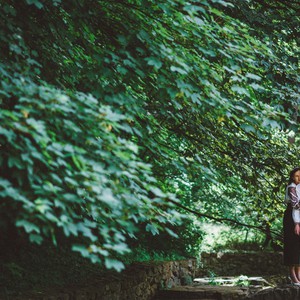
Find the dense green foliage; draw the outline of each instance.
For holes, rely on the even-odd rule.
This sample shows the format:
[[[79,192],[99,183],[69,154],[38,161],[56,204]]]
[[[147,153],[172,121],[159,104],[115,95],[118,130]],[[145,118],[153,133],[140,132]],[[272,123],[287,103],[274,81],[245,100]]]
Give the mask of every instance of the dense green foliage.
[[[122,262],[116,259],[139,244],[149,248],[167,251],[178,243],[178,253],[195,254],[202,236],[190,215],[184,216],[184,207],[220,220],[225,219],[251,226],[257,226],[271,238],[270,230],[280,229],[283,188],[289,170],[297,164],[297,135],[295,143],[288,143],[287,133],[297,132],[297,124],[299,73],[299,41],[292,25],[299,19],[291,10],[285,11],[271,7],[266,13],[267,19],[261,19],[262,3],[258,1],[239,1],[231,3],[220,0],[186,1],[179,0],[71,1],[9,0],[1,3],[0,20],[1,64],[0,117],[0,198],[0,226],[5,231],[14,226],[27,233],[30,241],[38,243],[49,237],[56,243],[57,235],[62,233],[74,241],[73,249],[95,262],[103,262],[109,268],[122,269]],[[279,23],[291,14],[295,18],[289,23]],[[260,21],[246,17],[248,11]],[[180,242],[173,242],[177,235]]]

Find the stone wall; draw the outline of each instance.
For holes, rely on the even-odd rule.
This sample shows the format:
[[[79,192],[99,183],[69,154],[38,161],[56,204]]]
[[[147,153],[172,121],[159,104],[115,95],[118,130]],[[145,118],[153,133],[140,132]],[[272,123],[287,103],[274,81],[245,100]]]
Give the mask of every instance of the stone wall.
[[[0,300],[61,300],[149,300],[153,298],[158,289],[166,288],[170,288],[174,286],[191,284],[194,277],[197,266],[196,259],[189,260],[154,263],[143,263],[135,264],[128,268],[123,272],[107,278],[102,278],[95,282],[84,287],[68,287],[58,290],[54,290],[23,293],[20,295],[0,295]]]
[[[280,275],[287,274],[287,268],[283,264],[283,254],[280,252],[233,252],[229,253],[223,252],[217,253],[201,253],[200,266],[196,273],[196,277],[211,276],[211,275],[222,276],[234,276],[243,275],[249,276]]]
[[[237,276],[241,275],[252,276],[277,275],[283,275],[287,274],[286,267],[282,265],[282,253],[266,252],[247,252],[224,253],[221,252],[217,253],[202,253],[199,267],[195,259],[179,261],[135,264],[128,268],[123,272],[118,274],[116,273],[98,278],[94,278],[92,282],[88,281],[83,287],[76,286],[45,290],[41,291],[29,291],[28,293],[16,294],[10,293],[0,287],[0,300],[97,300],[151,300],[158,290],[171,288],[175,286],[186,285],[192,284],[193,279],[197,277],[216,276]]]
[[[258,292],[243,299],[244,300],[299,300],[300,298],[300,291],[299,287],[291,286],[280,286],[282,287],[277,287],[263,290]]]

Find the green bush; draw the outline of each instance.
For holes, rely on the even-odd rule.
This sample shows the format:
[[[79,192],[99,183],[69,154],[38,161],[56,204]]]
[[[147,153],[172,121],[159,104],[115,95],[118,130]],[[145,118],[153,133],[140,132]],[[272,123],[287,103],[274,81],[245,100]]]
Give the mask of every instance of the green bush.
[[[101,105],[100,101],[91,95],[63,91],[47,85],[37,85],[28,78],[17,76],[13,78],[2,79],[1,87],[2,93],[0,117],[1,121],[0,134],[1,153],[0,164],[0,194],[1,198],[0,211],[2,226],[7,222],[13,223],[28,234],[30,241],[40,244],[45,237],[51,237],[55,244],[57,231],[63,231],[65,236],[83,237],[85,242],[73,245],[73,250],[81,252],[84,257],[88,257],[94,262],[100,262],[102,256],[106,267],[120,270],[124,265],[111,257],[115,254],[123,254],[130,251],[126,243],[126,238],[137,230],[136,223],[145,222],[155,228],[161,228],[160,221],[156,219],[157,207],[166,195],[150,184],[156,182],[151,173],[150,166],[137,157],[138,148],[134,143],[121,137],[128,126],[129,120],[124,115],[115,112],[108,106]],[[176,212],[169,215],[166,208],[165,217],[160,218],[162,222],[173,224],[179,219]],[[147,196],[151,192],[156,197],[154,201]]]

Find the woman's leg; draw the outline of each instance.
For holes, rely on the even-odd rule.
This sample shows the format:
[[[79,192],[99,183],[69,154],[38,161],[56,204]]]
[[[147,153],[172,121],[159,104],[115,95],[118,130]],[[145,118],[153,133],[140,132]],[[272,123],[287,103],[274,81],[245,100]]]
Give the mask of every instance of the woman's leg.
[[[297,283],[299,283],[300,281],[298,278],[297,274],[298,275],[297,271],[298,272],[299,267],[293,266],[289,266],[290,277],[291,277],[292,282]]]
[[[296,266],[295,267],[295,273],[298,280],[300,283],[300,266],[298,265]]]

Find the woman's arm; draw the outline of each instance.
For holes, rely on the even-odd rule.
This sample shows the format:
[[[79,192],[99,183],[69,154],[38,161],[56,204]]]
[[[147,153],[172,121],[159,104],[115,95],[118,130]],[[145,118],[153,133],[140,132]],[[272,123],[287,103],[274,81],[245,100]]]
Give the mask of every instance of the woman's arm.
[[[288,195],[291,200],[291,206],[293,207],[292,212],[292,216],[295,226],[295,234],[300,235],[300,203],[299,205],[300,200],[298,197],[296,190],[296,187],[289,187],[288,190]]]
[[[292,217],[295,224],[300,224],[300,210],[298,209],[293,208],[292,211]]]
[[[300,207],[299,200],[300,202],[300,200],[297,195],[296,188],[296,187],[291,186],[293,187],[288,187],[288,195],[291,200],[291,206],[296,209],[299,209]]]

